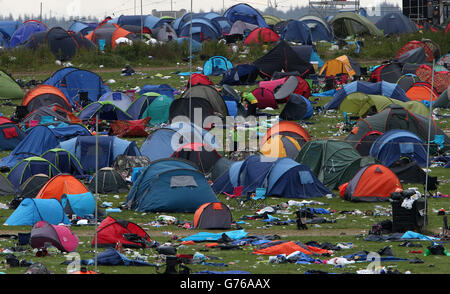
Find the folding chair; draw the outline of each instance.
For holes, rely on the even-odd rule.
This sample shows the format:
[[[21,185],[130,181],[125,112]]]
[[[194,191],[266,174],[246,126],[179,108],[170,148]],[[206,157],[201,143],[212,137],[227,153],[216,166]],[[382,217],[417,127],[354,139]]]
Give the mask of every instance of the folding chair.
[[[253,203],[251,206],[254,208],[258,208],[264,205],[266,197],[266,189],[264,188],[256,188],[254,196],[250,199]]]
[[[241,201],[242,201],[241,197],[242,197],[243,186],[236,186],[238,187],[234,187],[233,194],[231,194],[224,192],[225,195],[227,195],[227,200],[234,199],[237,203],[238,207],[241,206]]]

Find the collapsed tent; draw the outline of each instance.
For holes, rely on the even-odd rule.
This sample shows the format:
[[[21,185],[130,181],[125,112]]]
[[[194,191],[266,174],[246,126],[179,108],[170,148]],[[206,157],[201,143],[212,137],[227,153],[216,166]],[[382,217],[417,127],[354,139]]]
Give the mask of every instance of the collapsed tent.
[[[193,220],[193,224],[194,228],[201,229],[230,229],[232,221],[232,214],[228,206],[220,202],[213,202],[211,203],[206,203],[200,206],[195,212]]]
[[[75,115],[71,112],[61,107],[57,104],[53,104],[48,106],[42,106],[35,110],[27,114],[21,123],[23,125],[28,129],[37,125],[56,126],[62,123],[69,124],[81,124],[82,121]]]
[[[313,140],[306,143],[302,148],[297,156],[296,161],[308,166],[311,170],[326,187],[330,189],[336,189],[341,185],[349,181],[357,172],[361,167],[369,163],[373,163],[374,159],[362,157],[348,142],[333,140]]]
[[[146,137],[149,135],[145,129],[148,124],[150,117],[146,117],[146,118],[138,120],[129,120],[125,121],[117,120],[112,123],[111,124],[110,134],[120,137]]]
[[[111,167],[114,161],[118,155],[126,155],[137,156],[141,155],[135,141],[129,141],[113,136],[77,136],[79,137],[64,141],[59,144],[59,147],[68,151],[75,155],[81,164],[84,173],[95,173],[96,168]],[[98,140],[98,166],[96,166],[96,143]]]
[[[426,166],[427,160],[427,151],[424,143],[418,136],[411,132],[404,130],[393,129],[386,132],[374,141],[370,150],[370,156],[371,156],[377,159],[385,166],[389,167],[396,163],[396,161],[407,157],[410,161],[415,161],[418,165],[423,167]]]
[[[276,46],[263,56],[253,62],[253,65],[257,67],[260,71],[261,76],[265,78],[269,78],[276,72],[292,72],[297,71],[300,75],[302,77],[315,73],[313,66],[307,61],[302,60],[292,48],[284,41],[280,41]]]
[[[266,188],[266,196],[277,196],[289,198],[309,198],[322,197],[332,192],[322,184],[306,165],[302,165],[287,157],[283,158],[274,158],[257,155],[253,155],[242,161],[234,162],[226,173],[222,174],[214,183],[212,187],[216,193],[225,193],[232,194],[235,187],[242,186],[242,196],[250,192],[255,192],[257,188]]]
[[[110,167],[104,167],[99,170],[92,178],[89,183],[88,187],[91,192],[96,192],[105,194],[110,193],[121,193],[128,192],[128,186],[126,182],[122,177],[120,173]]]
[[[134,183],[127,197],[126,206],[130,209],[143,212],[195,212],[198,207],[207,202],[218,202],[216,197],[204,175],[191,163],[187,161],[179,159],[160,159],[162,160],[153,161],[150,165],[143,168],[138,178]]]
[[[410,100],[406,95],[405,91],[395,84],[390,83],[383,81],[377,83],[373,83],[362,81],[355,81],[348,84],[343,85],[341,89],[334,94],[333,99],[324,106],[325,110],[334,109],[338,109],[343,100],[351,93],[360,92],[367,94],[380,95],[391,98],[406,102]]]
[[[366,202],[389,201],[391,193],[395,192],[398,189],[402,189],[402,185],[396,175],[388,168],[380,164],[373,164],[364,167],[350,180],[345,188],[345,192],[341,195],[343,199],[351,201],[360,202],[358,201]]]
[[[38,221],[32,228],[30,235],[30,244],[32,248],[38,248],[36,249],[44,248],[46,244],[50,244],[58,249],[62,252],[73,252],[77,249],[79,242],[78,238],[68,227],[61,225],[53,225],[48,222],[44,221]]]
[[[84,184],[74,177],[70,175],[64,174],[58,174],[60,175],[53,176],[41,189],[38,193],[35,198],[38,199],[47,199],[54,198],[60,201],[62,196],[65,194],[82,194],[88,192],[88,189],[84,185]]]
[[[20,204],[8,218],[3,225],[16,226],[32,226],[40,221],[45,221],[53,225],[64,224],[71,224],[68,218],[64,212],[61,203],[56,199],[37,199],[25,198]]]
[[[375,26],[370,20],[360,14],[352,12],[342,12],[335,15],[329,22],[331,26],[336,37],[343,39],[351,35],[355,35],[362,36],[367,34],[375,36],[382,37],[383,35],[382,31]]]
[[[124,248],[146,248],[147,246],[145,242],[151,242],[150,236],[138,225],[132,222],[123,220],[117,220],[110,216],[107,216],[100,224],[97,230],[97,234],[95,235],[91,244],[94,246],[96,245],[100,247],[112,247],[120,242]],[[134,242],[131,238],[126,238],[127,235],[138,235]]]
[[[258,68],[252,65],[248,64],[240,64],[227,71],[223,74],[221,84],[226,85],[244,85],[253,84],[256,80],[258,76]]]

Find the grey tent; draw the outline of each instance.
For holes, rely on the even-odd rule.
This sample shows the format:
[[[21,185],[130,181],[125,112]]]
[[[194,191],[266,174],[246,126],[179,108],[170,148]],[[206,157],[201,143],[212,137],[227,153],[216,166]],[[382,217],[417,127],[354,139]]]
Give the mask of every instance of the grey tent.
[[[117,171],[112,168],[108,167],[104,167],[98,171],[98,173],[94,175],[89,184],[88,189],[92,192],[96,192],[96,184],[98,193],[121,193],[128,192],[128,185],[122,177]]]
[[[210,103],[213,108],[215,113],[222,115],[222,117],[228,116],[228,109],[224,100],[220,93],[213,87],[206,85],[199,84],[191,87],[182,94],[180,98],[188,99],[191,97],[197,97],[206,99]]]
[[[403,54],[397,58],[397,61],[404,64],[406,63],[413,64],[423,64],[427,62],[426,57],[425,51],[425,47],[421,46],[408,51]]]
[[[25,198],[35,198],[41,189],[50,179],[49,175],[43,174],[36,174],[27,179],[19,188],[19,193],[20,197]]]
[[[178,38],[176,32],[172,26],[166,23],[162,24],[164,25],[158,27],[151,30],[151,36],[159,41],[166,42],[171,40],[175,40]]]
[[[210,202],[202,205],[195,211],[194,217],[193,224],[195,228],[202,229],[230,229],[232,221],[232,215],[230,210],[227,205],[220,202]]]
[[[439,97],[434,103],[433,106],[433,108],[450,108],[450,90],[449,92],[450,87],[450,85]]]
[[[231,160],[225,157],[222,157],[215,163],[211,170],[211,176],[210,174],[211,179],[213,182],[218,178],[224,173],[227,172],[230,167],[234,161]]]
[[[0,196],[8,196],[16,194],[16,192],[13,186],[7,178],[2,174],[0,174]]]
[[[243,35],[247,32],[250,32],[257,28],[258,28],[258,26],[253,24],[248,23],[238,20],[235,22],[234,22],[230,30],[229,35],[235,35],[233,34]]]

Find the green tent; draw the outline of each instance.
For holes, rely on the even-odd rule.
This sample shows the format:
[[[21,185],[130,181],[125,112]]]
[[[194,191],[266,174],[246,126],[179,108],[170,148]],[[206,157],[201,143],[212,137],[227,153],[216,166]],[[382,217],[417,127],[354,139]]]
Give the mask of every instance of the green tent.
[[[172,98],[165,95],[160,95],[150,103],[143,114],[142,118],[150,117],[149,125],[153,126],[165,123],[167,123],[169,118],[169,112],[170,106],[174,100]],[[151,95],[153,93],[148,93]]]
[[[22,99],[24,95],[24,93],[20,87],[11,76],[4,72],[0,70],[0,99],[5,99],[3,98],[12,99]]]
[[[362,157],[354,147],[345,141],[331,140],[313,140],[307,142],[302,148],[297,156],[296,161],[302,164],[307,165],[323,184],[330,189],[338,189],[339,186],[351,180],[356,173],[360,170],[360,168],[368,164],[375,163],[375,159],[368,157]]]
[[[363,117],[377,113],[383,111],[387,107],[392,104],[396,104],[401,106],[415,114],[419,114],[425,116],[429,116],[429,110],[424,104],[419,101],[409,101],[405,102],[395,99],[387,97],[380,95],[375,95],[367,94],[360,92],[355,92],[348,95],[342,102],[339,107],[340,112],[346,112],[355,116]]]
[[[263,15],[263,17],[266,22],[269,26],[272,25],[272,26],[282,21],[279,17],[272,15]]]
[[[330,21],[330,25],[333,29],[335,36],[341,38],[345,38],[351,35],[366,35],[366,34],[383,37],[383,32],[374,25],[370,20],[363,16],[359,14],[351,12],[342,12],[334,16]]]

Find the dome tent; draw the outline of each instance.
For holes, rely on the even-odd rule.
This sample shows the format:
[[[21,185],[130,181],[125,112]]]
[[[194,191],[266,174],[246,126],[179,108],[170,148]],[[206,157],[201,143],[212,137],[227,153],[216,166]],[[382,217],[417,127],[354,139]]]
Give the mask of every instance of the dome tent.
[[[32,248],[44,248],[46,243],[49,243],[54,246],[58,249],[63,252],[74,252],[78,246],[79,242],[78,238],[68,227],[59,225],[53,225],[45,221],[38,221],[33,227],[31,231],[30,240],[30,244]]]
[[[194,215],[193,224],[194,228],[203,229],[230,229],[232,221],[232,215],[230,209],[224,204],[220,202],[214,202],[210,203],[206,203],[202,205],[196,210]]]
[[[0,98],[17,99],[22,99],[24,95],[24,94],[21,88],[14,79],[14,78],[9,75],[9,74],[2,70],[0,70]]]
[[[134,183],[127,197],[126,204],[127,207],[136,211],[147,212],[195,212],[198,207],[205,203],[218,201],[208,182],[203,174],[191,163],[187,161],[179,159],[160,159],[162,160],[153,161],[150,165],[143,168],[138,178]]]
[[[199,169],[202,173],[207,174],[209,173],[214,165],[222,156],[214,149],[207,145],[199,143],[190,143],[182,146],[171,155],[171,158],[179,158],[187,160],[193,162]]]
[[[104,167],[97,172],[90,181],[88,187],[91,192],[95,192],[97,187],[97,193],[121,193],[128,192],[128,186],[126,182],[122,177],[117,171],[110,167]]]
[[[62,196],[65,194],[82,194],[88,192],[88,189],[84,185],[84,184],[74,177],[70,175],[64,174],[60,174],[51,178],[41,189],[38,193],[35,198],[38,199],[45,199],[54,198],[60,201]]]
[[[56,199],[39,199],[25,198],[20,204],[8,218],[3,225],[16,226],[32,226],[38,222],[44,220],[51,224],[56,225],[61,223],[66,224],[71,224],[68,218],[64,212],[61,203]]]
[[[60,172],[53,164],[46,160],[40,157],[29,157],[24,159],[12,168],[8,175],[8,179],[15,188],[17,189],[30,177],[36,174],[42,173],[47,175],[51,177],[56,175],[60,173]]]
[[[41,155],[41,157],[47,160],[53,164],[59,169],[61,173],[66,173],[76,177],[83,177],[84,175],[82,167],[80,163],[76,157],[72,154],[66,150],[59,148],[54,148],[48,150]]]

